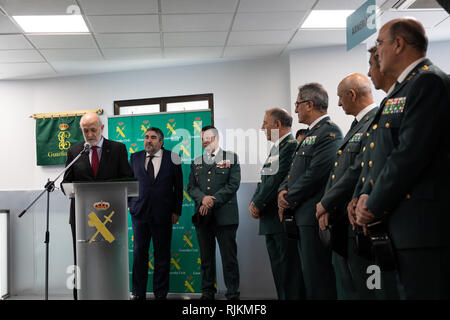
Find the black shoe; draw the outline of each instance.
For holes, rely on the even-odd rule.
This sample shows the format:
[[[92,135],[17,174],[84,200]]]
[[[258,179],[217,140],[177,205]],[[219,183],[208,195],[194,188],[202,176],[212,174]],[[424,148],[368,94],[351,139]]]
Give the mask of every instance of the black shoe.
[[[167,300],[167,297],[165,296],[155,296],[155,300]]]
[[[145,298],[147,297],[143,296],[132,295],[130,299],[130,300],[135,301],[144,301],[147,299]]]
[[[200,300],[215,300],[215,299],[214,295],[208,295],[202,294],[202,297],[201,295]]]

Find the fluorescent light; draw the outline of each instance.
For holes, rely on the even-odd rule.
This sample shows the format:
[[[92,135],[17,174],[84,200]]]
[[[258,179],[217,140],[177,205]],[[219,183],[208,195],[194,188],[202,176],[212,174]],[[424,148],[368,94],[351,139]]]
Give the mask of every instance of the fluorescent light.
[[[40,15],[38,16],[13,16],[14,20],[18,23],[25,33],[89,33],[89,30],[82,16],[80,15]]]
[[[312,10],[308,17],[304,22],[301,27],[303,29],[310,29],[333,28],[346,28],[346,20],[349,15],[355,11],[353,10]]]

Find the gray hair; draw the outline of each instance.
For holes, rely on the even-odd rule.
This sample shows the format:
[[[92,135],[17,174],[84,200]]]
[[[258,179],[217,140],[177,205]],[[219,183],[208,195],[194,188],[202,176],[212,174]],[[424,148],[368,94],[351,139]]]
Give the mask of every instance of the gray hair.
[[[299,95],[302,100],[308,100],[313,102],[315,109],[319,111],[326,112],[328,107],[328,96],[327,92],[321,84],[317,83],[308,83],[299,87]]]

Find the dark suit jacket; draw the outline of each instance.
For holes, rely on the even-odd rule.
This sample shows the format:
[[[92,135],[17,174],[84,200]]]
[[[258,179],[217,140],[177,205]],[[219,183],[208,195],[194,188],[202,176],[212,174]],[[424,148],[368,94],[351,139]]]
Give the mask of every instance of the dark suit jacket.
[[[126,146],[119,142],[108,140],[105,138],[103,143],[101,156],[98,171],[95,177],[89,160],[89,154],[85,153],[65,173],[62,183],[70,182],[89,181],[102,181],[126,178],[133,178],[133,173],[128,162],[128,156]],[[83,142],[71,147],[68,151],[67,155],[66,166],[84,149],[84,142]],[[74,224],[74,201],[71,201],[70,219],[70,223]]]
[[[323,207],[332,214],[345,215],[344,220],[348,222],[346,211],[347,205],[351,198],[359,177],[362,168],[361,163],[363,154],[362,150],[368,137],[366,133],[372,123],[378,108],[375,108],[370,111],[352,128],[348,131],[341,144],[337,152],[335,164],[332,169],[326,186],[325,193],[321,200]]]
[[[211,216],[213,216],[218,226],[227,225],[239,224],[239,217],[236,193],[240,185],[241,174],[237,154],[219,149],[220,150],[216,156],[213,163],[209,164],[205,162],[203,156],[198,157],[191,163],[191,172],[189,178],[188,192],[195,201],[195,212],[198,212],[202,200],[205,195],[211,195],[217,197],[214,201],[214,206],[211,211]]]
[[[450,140],[448,136],[448,122],[450,118],[450,78],[427,59],[414,68],[402,83],[396,86],[393,92],[384,99],[376,116],[366,146],[365,169],[361,174],[359,194],[369,194],[367,205],[377,218],[387,218],[388,230],[394,245],[398,249],[449,246],[448,227],[450,223],[450,215],[448,211],[448,201],[450,193]],[[366,166],[370,161],[370,166]]]
[[[320,200],[324,192],[326,183],[340,142],[342,139],[342,133],[338,126],[326,117],[309,130],[297,148],[293,160],[290,170],[284,181],[280,186],[279,191],[284,190],[288,191],[285,197],[291,208],[295,210],[295,217],[298,226],[314,226],[319,225],[315,216],[316,209],[316,205]]]
[[[171,218],[172,214],[181,215],[183,194],[183,178],[181,166],[181,160],[178,155],[162,148],[161,166],[155,180],[151,182],[145,169],[145,162],[146,154],[145,150],[131,154],[130,163],[134,173],[134,177],[139,180],[139,197],[134,197],[130,199],[129,204],[130,213],[135,219],[152,222],[159,225],[172,225]]]
[[[274,145],[271,150],[269,155],[261,171],[261,182],[259,183],[251,200],[260,211],[259,235],[262,235],[278,233],[284,232],[283,226],[279,219],[278,212],[277,198],[279,186],[288,172],[292,161],[292,156],[294,153],[297,146],[297,142],[291,134],[290,134],[282,140],[277,149]]]

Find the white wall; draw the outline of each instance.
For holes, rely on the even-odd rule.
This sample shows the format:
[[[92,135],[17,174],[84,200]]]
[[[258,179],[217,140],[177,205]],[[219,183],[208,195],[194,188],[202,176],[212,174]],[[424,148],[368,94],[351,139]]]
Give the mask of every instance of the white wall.
[[[353,117],[345,115],[341,107],[338,106],[337,87],[340,81],[348,74],[358,72],[367,75],[369,55],[365,44],[361,44],[347,52],[345,47],[338,46],[334,47],[305,49],[295,51],[290,54],[290,75],[291,97],[291,109],[294,120],[298,119],[293,106],[297,98],[299,86],[308,82],[318,82],[322,84],[328,92],[329,98],[329,105],[328,112],[332,120],[340,127],[344,134],[349,130]],[[450,74],[450,59],[447,58],[450,51],[450,41],[444,42],[435,42],[429,44],[427,56],[435,64],[448,74]],[[374,101],[379,104],[386,94],[381,90],[376,90],[372,85],[372,90],[374,97]],[[294,132],[300,128],[306,127],[306,125],[296,123],[293,127]]]
[[[291,106],[295,103],[298,93],[298,87],[309,82],[316,82],[321,83],[328,92],[329,102],[328,113],[331,119],[340,127],[344,134],[347,132],[353,120],[353,117],[345,115],[341,107],[338,106],[337,87],[339,83],[343,78],[351,73],[361,73],[365,75],[368,73],[367,50],[365,45],[360,45],[347,52],[345,47],[338,46],[334,47],[305,49],[296,51],[290,54],[290,72],[291,94]],[[291,109],[296,124],[293,128],[293,131],[307,126],[298,124],[298,116],[294,113],[294,105]]]
[[[113,116],[113,101],[119,100],[210,93],[214,94],[214,111],[216,127],[224,133],[225,129],[240,129],[247,130],[251,128],[259,130],[265,110],[274,106],[289,106],[289,66],[287,57],[262,59],[156,69],[85,76],[23,81],[0,81],[0,94],[2,98],[0,102],[0,140],[2,149],[8,150],[7,155],[0,157],[0,190],[42,189],[47,178],[54,178],[63,166],[41,167],[36,166],[35,139],[35,124],[33,119],[27,118],[33,113],[54,112],[103,108],[105,112],[104,123],[107,116]],[[242,169],[242,182],[255,182],[258,178],[258,165],[253,165]],[[105,125],[105,136],[107,136],[107,125]]]

